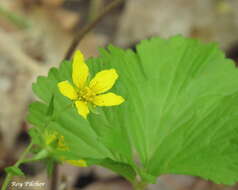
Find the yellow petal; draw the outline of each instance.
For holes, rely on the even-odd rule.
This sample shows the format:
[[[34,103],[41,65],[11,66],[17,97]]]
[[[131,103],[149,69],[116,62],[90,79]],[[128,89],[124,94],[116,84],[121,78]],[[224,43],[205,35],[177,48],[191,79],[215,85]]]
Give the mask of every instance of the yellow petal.
[[[75,103],[78,113],[86,119],[88,114],[89,114],[89,109],[87,103],[82,101],[76,101]]]
[[[44,135],[46,144],[49,145],[54,141],[57,139],[57,133],[48,133],[48,132]]]
[[[115,69],[111,69],[109,70],[104,70],[96,74],[96,75],[91,81],[89,85],[90,88],[97,94],[99,94],[108,91],[110,89],[111,89],[118,77],[118,75]]]
[[[60,136],[58,140],[58,148],[61,150],[66,150],[64,151],[69,150],[69,148],[70,147],[66,146],[64,138],[64,136]]]
[[[67,81],[63,81],[58,83],[58,87],[61,93],[65,96],[72,100],[74,100],[78,98],[78,97],[77,93],[72,85]]]
[[[105,94],[96,96],[93,101],[94,104],[98,106],[113,106],[118,105],[124,102],[124,98],[113,93],[107,93]]]
[[[78,50],[79,51],[76,51],[73,58],[72,73],[72,78],[74,83],[78,88],[82,88],[84,85],[87,79],[89,72],[88,66],[85,63],[83,54]]]
[[[87,164],[85,160],[66,160],[66,162],[72,165],[82,167],[87,167]]]

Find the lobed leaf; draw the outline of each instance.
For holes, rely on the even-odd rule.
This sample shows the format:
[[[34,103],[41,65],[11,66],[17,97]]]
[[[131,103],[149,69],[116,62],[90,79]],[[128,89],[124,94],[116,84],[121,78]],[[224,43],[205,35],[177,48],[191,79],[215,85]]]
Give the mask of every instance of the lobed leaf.
[[[100,57],[86,60],[91,72],[91,77],[101,70],[115,68],[120,77],[111,91],[121,95],[126,99],[125,103],[115,107],[98,108],[96,114],[90,113],[88,121],[79,116],[74,108],[63,112],[50,123],[49,127],[63,135],[67,144],[71,148],[69,153],[60,152],[58,154],[66,155],[71,158],[94,160],[93,164],[98,164],[113,170],[132,181],[135,177],[135,171],[145,181],[153,181],[155,177],[165,174],[184,174],[203,177],[217,183],[232,184],[238,181],[238,140],[237,136],[238,122],[238,71],[232,61],[224,57],[224,53],[220,51],[216,44],[203,44],[197,40],[185,38],[180,36],[176,36],[168,39],[154,38],[142,41],[137,47],[135,52],[110,46],[106,49],[100,49]],[[34,91],[39,98],[49,107],[51,97],[54,93],[54,110],[60,111],[71,102],[59,93],[56,84],[64,80],[71,80],[71,66],[70,62],[61,63],[60,69],[52,69],[47,77],[40,77],[33,86]],[[39,117],[44,104],[33,105],[29,114],[30,122],[38,126],[43,126],[43,121]],[[119,170],[122,165],[127,167],[121,167],[127,169]],[[102,162],[106,160],[106,165]]]

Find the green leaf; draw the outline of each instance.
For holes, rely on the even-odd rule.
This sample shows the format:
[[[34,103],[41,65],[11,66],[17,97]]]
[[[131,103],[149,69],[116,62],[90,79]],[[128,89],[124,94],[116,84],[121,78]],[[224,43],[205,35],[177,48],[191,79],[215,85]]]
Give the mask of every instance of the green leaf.
[[[92,160],[88,159],[87,160],[88,165],[94,164],[99,165],[106,168],[110,169],[115,172],[126,178],[128,180],[132,182],[135,180],[136,174],[136,173],[133,168],[129,165],[124,163],[116,162],[110,159],[106,158],[107,159],[96,160],[90,159]]]
[[[48,150],[44,149],[42,149],[42,150],[33,156],[30,160],[32,161],[36,161],[48,158],[49,154]]]
[[[13,166],[5,168],[5,171],[8,173],[12,174],[14,176],[24,176],[24,174],[21,170],[20,168],[19,170],[19,168],[15,166]]]
[[[106,118],[104,119],[90,115],[90,123],[96,128],[110,126],[111,132],[104,133],[103,140],[110,147],[125,158],[128,153],[122,151],[120,147],[127,147],[130,143],[136,150],[134,157],[139,156],[140,161],[144,168],[144,174],[159,176],[163,174],[184,174],[198,176],[211,180],[217,183],[234,184],[238,179],[238,154],[237,150],[238,108],[238,71],[232,61],[224,58],[224,54],[219,50],[215,44],[203,44],[196,40],[176,36],[169,39],[154,38],[143,42],[137,46],[137,52],[126,51],[110,46],[108,51],[102,50],[100,59],[93,59],[90,63],[98,66],[92,66],[96,72],[108,68],[115,68],[119,74],[118,82],[112,91],[125,97],[126,102],[119,107],[103,109]],[[129,144],[126,137],[129,139]]]
[[[56,131],[65,137],[65,142],[69,149],[65,155],[67,159],[78,159],[99,160],[95,163],[110,169],[131,180],[131,174],[135,171],[140,175],[143,181],[153,182],[155,177],[165,174],[184,174],[196,176],[211,180],[217,183],[228,184],[233,184],[238,181],[238,71],[232,61],[224,57],[224,53],[220,51],[216,44],[203,44],[197,40],[185,38],[180,36],[176,36],[168,39],[156,38],[142,41],[137,47],[135,52],[110,46],[106,49],[100,49],[100,57],[88,60],[87,61],[92,77],[101,70],[115,68],[119,77],[111,91],[124,97],[126,101],[119,106],[97,108],[97,114],[90,113],[87,121],[78,115],[74,107],[67,110],[63,109],[72,102],[61,94],[57,88],[57,83],[64,80],[71,80],[72,67],[69,62],[62,63],[59,69],[52,68],[47,77],[39,77],[33,87],[34,92],[45,103],[37,103],[32,106],[28,117],[30,122],[39,127],[43,126],[47,117],[44,111],[50,105],[51,99],[54,93],[54,111],[60,113],[56,119],[49,123],[49,128]],[[125,170],[119,171],[120,164],[128,166]],[[109,158],[108,165],[101,164]],[[64,155],[64,151],[59,154]]]
[[[39,129],[37,128],[30,128],[28,131],[29,134],[31,138],[33,143],[38,145],[42,145],[44,143],[43,140],[42,136],[40,135],[39,134]]]
[[[47,114],[48,116],[52,116],[54,111],[54,93],[51,98],[47,112]]]
[[[41,128],[41,129],[45,127],[45,123],[46,124],[48,120],[47,115],[47,105],[41,102],[36,101],[29,105],[29,114],[27,116],[27,121],[35,126],[37,126]],[[37,135],[36,133],[35,137]]]

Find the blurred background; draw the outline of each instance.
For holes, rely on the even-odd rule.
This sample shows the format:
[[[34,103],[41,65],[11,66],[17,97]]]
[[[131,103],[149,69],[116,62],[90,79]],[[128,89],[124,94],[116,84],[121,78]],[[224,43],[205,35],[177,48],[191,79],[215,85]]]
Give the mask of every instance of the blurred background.
[[[70,45],[72,40],[85,25],[97,17],[101,12],[112,0],[0,0],[0,185],[4,177],[4,167],[14,164],[21,153],[29,142],[27,130],[30,126],[25,121],[28,106],[35,98],[31,90],[31,85],[35,80],[37,76],[46,74],[49,67],[58,65],[65,55]],[[126,48],[133,48],[139,40],[158,35],[165,37],[177,34],[182,34],[189,37],[198,38],[205,42],[216,41],[229,57],[238,62],[238,0],[232,0],[127,0],[102,19],[94,29],[84,37],[78,48],[88,57],[97,56],[97,48],[112,44]],[[77,168],[67,165],[61,165],[59,169],[59,190],[75,190],[79,189],[88,190],[131,190],[130,185],[122,178],[105,169],[97,167],[85,168]],[[226,187],[222,185],[216,185],[211,182],[195,177],[170,175],[166,175],[158,179],[158,184],[149,186],[150,190],[234,190],[238,187]],[[48,190],[49,182],[43,163],[34,163],[22,165],[22,169],[28,177],[15,177],[14,181],[18,182],[31,181],[47,183],[45,187],[10,187],[10,189]]]

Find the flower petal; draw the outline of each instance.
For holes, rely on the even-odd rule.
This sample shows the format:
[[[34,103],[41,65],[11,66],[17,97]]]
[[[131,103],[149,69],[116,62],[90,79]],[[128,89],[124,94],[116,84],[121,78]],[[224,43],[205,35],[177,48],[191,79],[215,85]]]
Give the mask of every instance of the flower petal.
[[[105,94],[96,96],[94,99],[93,103],[98,106],[113,106],[118,105],[124,102],[125,101],[124,98],[113,93],[107,93]]]
[[[44,136],[45,142],[48,146],[49,145],[54,141],[57,139],[57,133],[56,132],[52,133],[50,133],[46,131],[46,133],[42,136]]]
[[[82,88],[84,85],[87,79],[89,74],[89,70],[87,65],[85,63],[83,54],[78,50],[77,50],[74,55],[73,59],[72,72],[72,79],[74,83],[78,88]]]
[[[104,70],[96,74],[96,75],[91,81],[89,85],[90,88],[97,94],[99,94],[108,91],[110,89],[111,89],[118,77],[118,75],[115,69],[111,69],[109,70]]]
[[[89,109],[87,103],[82,101],[76,101],[75,103],[77,110],[80,115],[86,119],[88,114],[89,114]]]
[[[64,151],[69,150],[69,148],[65,143],[64,136],[60,136],[58,139],[58,144],[57,148],[59,148],[61,150],[66,150]]]
[[[66,162],[74,166],[85,167],[87,167],[87,164],[85,160],[66,160]]]
[[[77,98],[78,96],[76,91],[72,85],[67,81],[61,81],[63,82],[59,82],[57,85],[61,93],[65,96],[72,100],[78,99]]]

